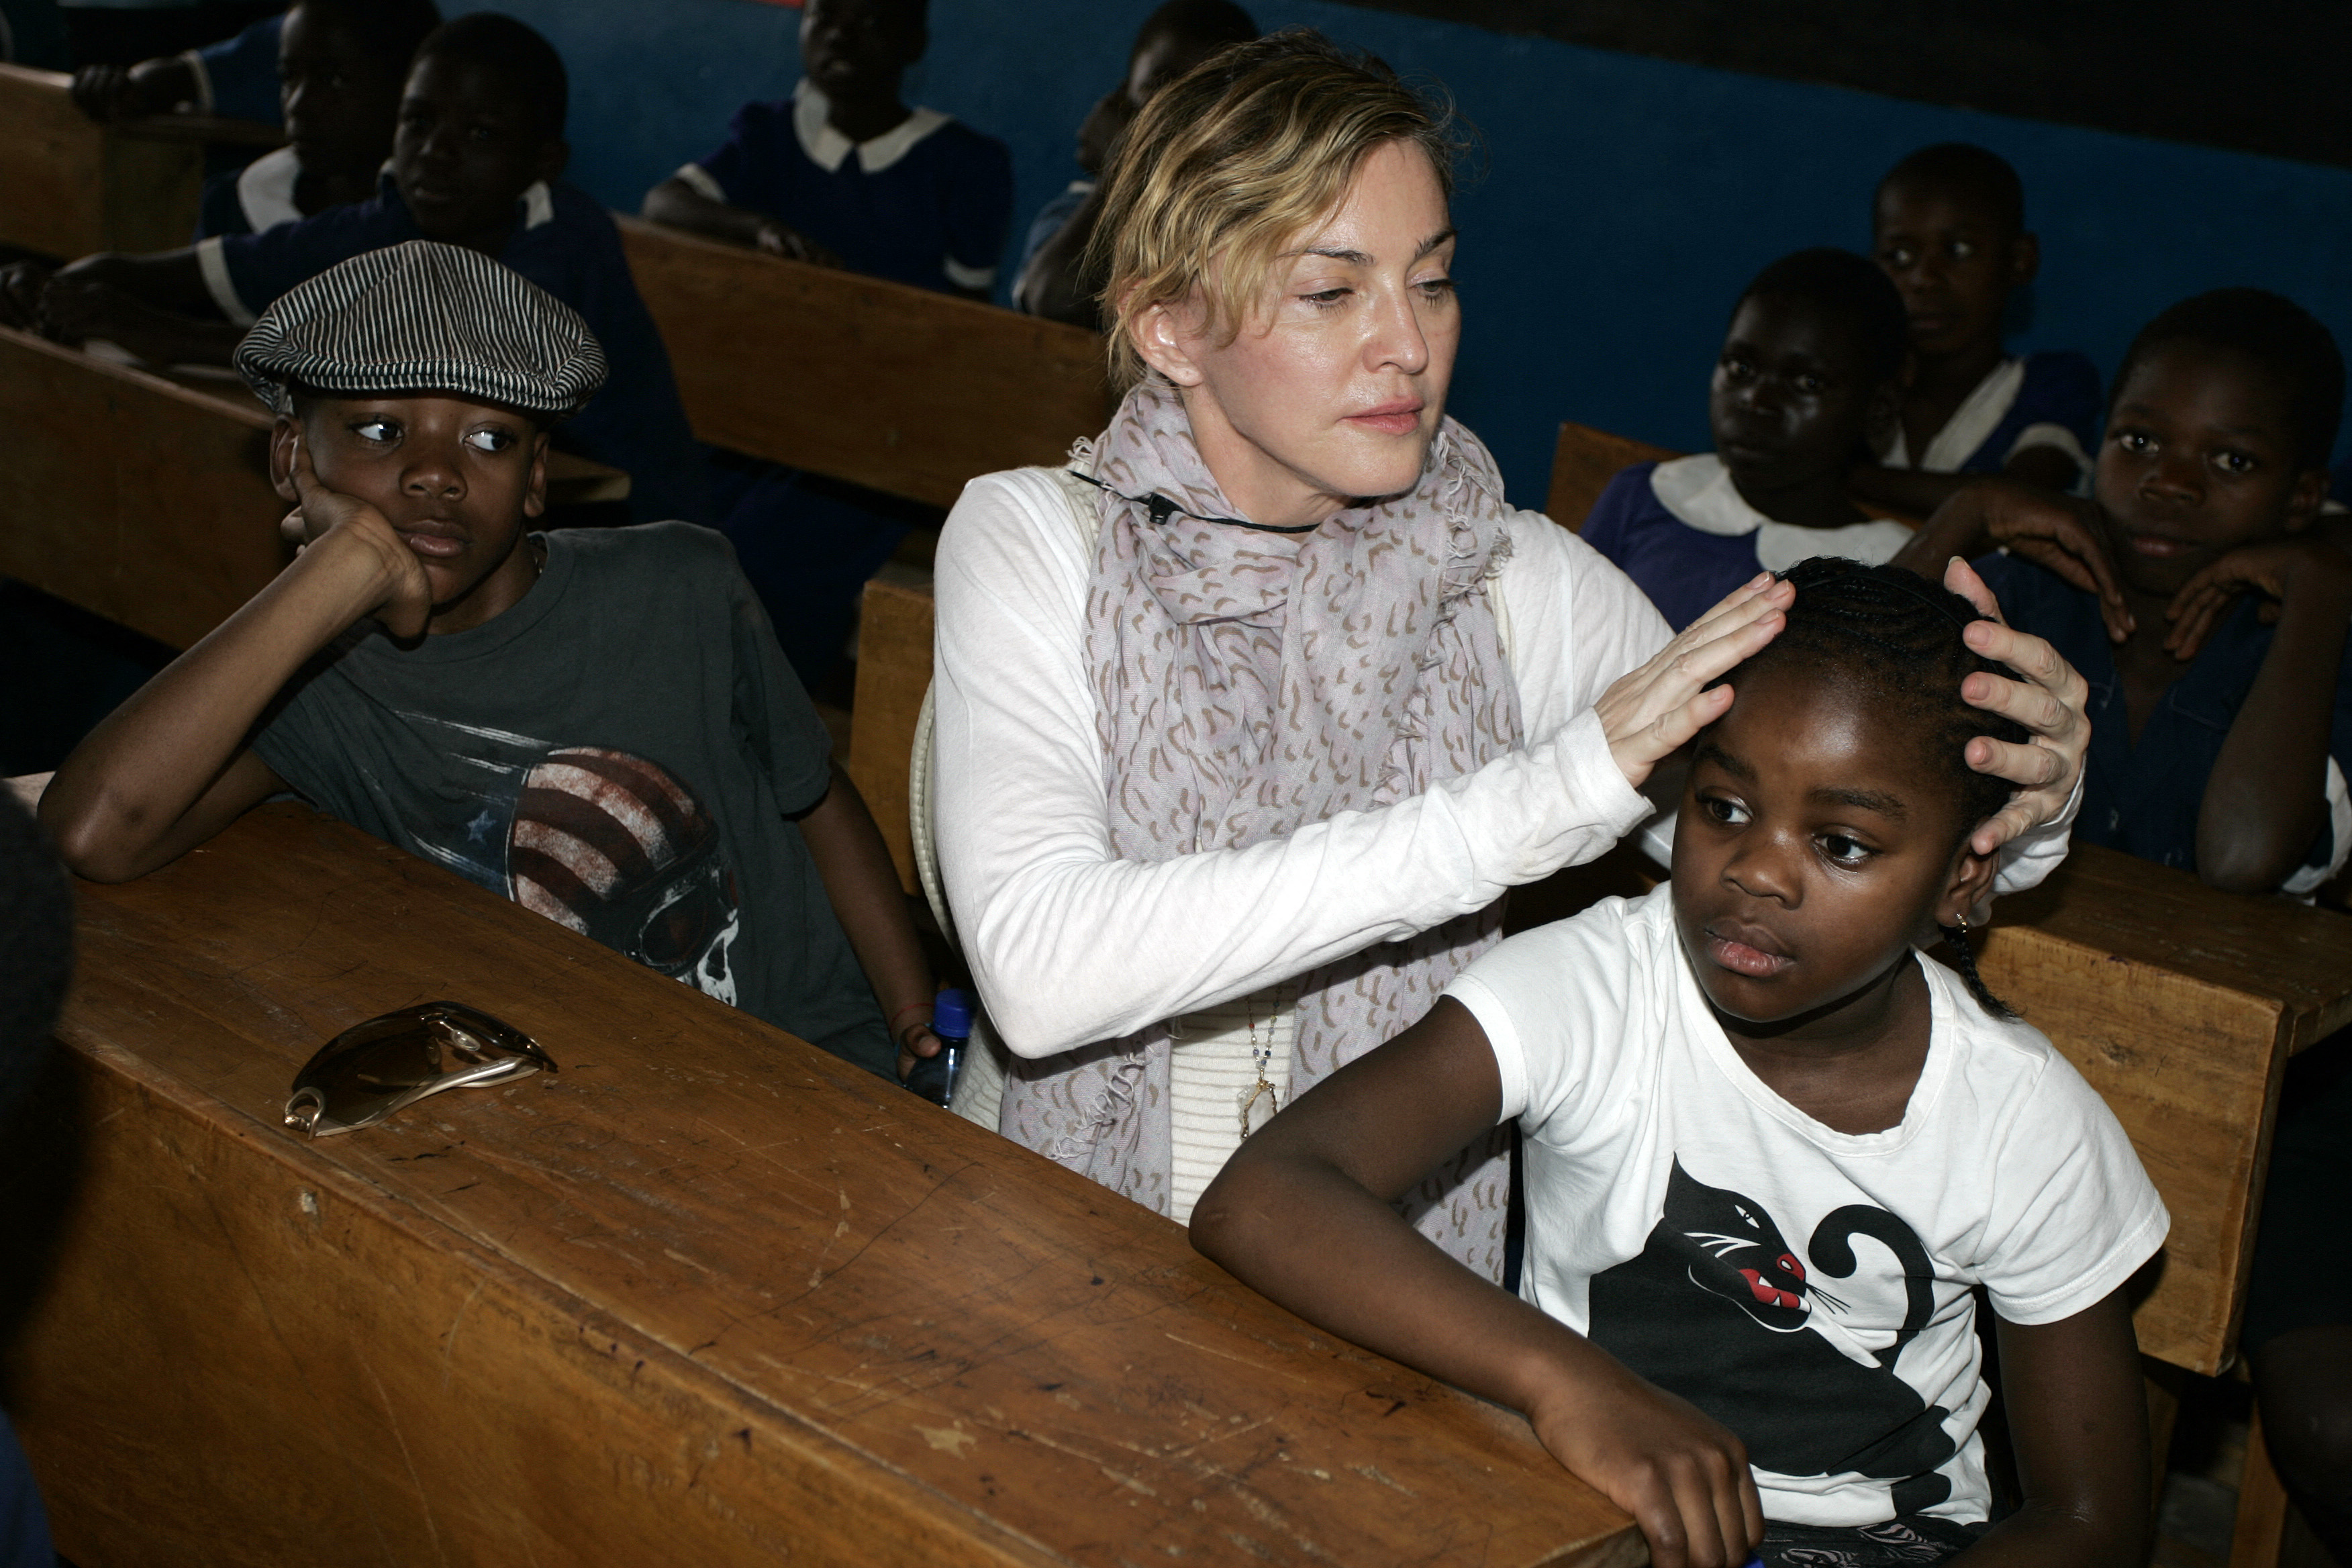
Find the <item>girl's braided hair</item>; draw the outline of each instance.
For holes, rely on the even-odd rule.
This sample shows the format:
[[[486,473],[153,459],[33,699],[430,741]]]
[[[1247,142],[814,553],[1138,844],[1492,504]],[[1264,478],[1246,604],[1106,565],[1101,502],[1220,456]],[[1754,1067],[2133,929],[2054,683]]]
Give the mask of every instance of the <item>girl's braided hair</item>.
[[[2015,679],[2015,671],[1969,648],[1961,637],[1968,623],[1985,618],[1968,600],[1907,569],[1817,556],[1777,574],[1798,590],[1784,629],[1741,668],[1750,670],[1782,664],[1797,664],[1868,703],[1874,715],[1909,725],[1943,768],[1966,833],[2003,807],[2011,785],[1968,765],[1965,747],[1978,734],[2021,744],[2030,739],[2022,725],[1967,704],[1959,689],[1968,674],[1981,671]],[[1966,926],[1940,928],[1950,947],[1961,979],[1979,1004],[1995,1017],[2012,1018],[2015,1013],[1987,989],[1977,969]]]

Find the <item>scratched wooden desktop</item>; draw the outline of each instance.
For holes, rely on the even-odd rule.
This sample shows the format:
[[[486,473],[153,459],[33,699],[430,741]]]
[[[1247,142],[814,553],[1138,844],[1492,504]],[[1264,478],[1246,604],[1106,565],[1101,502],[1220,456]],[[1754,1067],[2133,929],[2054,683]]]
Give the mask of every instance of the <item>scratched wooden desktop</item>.
[[[274,805],[141,883],[81,889],[79,967],[50,1073],[8,1147],[10,1405],[53,1510],[60,1550],[87,1568],[157,1564],[1160,1563],[1188,1563],[1633,1564],[1643,1551],[1623,1517],[1546,1458],[1519,1422],[1307,1328],[1192,1254],[1174,1224],[432,866],[296,805]],[[278,1121],[294,1069],[328,1037],[375,1013],[446,995],[481,1006],[537,1036],[562,1068],[499,1091],[444,1094],[375,1129],[310,1143]]]

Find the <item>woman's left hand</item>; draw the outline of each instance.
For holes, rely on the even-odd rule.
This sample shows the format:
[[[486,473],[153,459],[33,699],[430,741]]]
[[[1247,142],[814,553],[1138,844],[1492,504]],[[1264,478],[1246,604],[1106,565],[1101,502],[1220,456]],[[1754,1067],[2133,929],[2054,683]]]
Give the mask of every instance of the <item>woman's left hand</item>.
[[[1963,696],[1971,705],[2012,720],[2029,731],[2028,742],[2020,745],[1980,735],[1968,743],[1967,760],[1976,770],[2003,778],[2017,786],[2007,806],[1978,826],[1969,841],[1976,854],[1990,855],[2027,831],[2054,820],[2065,810],[2080,777],[2090,737],[2086,681],[2044,639],[2007,627],[1995,596],[1966,562],[1956,557],[1947,566],[1943,585],[1970,601],[1989,620],[1971,623],[1963,635],[1969,648],[2018,672],[2025,679],[2016,682],[1985,673],[1971,674],[1963,683]]]

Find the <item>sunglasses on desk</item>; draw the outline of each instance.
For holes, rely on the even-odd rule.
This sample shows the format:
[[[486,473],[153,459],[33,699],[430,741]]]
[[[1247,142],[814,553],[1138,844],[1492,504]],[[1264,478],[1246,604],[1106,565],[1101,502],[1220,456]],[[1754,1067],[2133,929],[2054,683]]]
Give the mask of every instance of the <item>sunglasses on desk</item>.
[[[314,1137],[339,1134],[377,1123],[415,1101],[452,1089],[501,1086],[536,1071],[557,1072],[557,1066],[533,1039],[494,1017],[464,1005],[444,1001],[397,1010],[358,1025],[330,1040],[298,1073],[283,1115],[287,1128]]]

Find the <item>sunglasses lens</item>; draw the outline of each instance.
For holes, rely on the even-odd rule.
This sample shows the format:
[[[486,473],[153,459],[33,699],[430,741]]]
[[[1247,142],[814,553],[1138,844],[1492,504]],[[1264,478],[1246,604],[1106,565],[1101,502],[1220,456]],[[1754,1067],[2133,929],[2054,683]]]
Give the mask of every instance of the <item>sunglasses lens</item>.
[[[298,1075],[284,1115],[288,1127],[317,1136],[346,1131],[378,1121],[413,1101],[448,1089],[498,1083],[555,1066],[531,1039],[488,1016],[450,1002],[397,1011],[355,1026],[326,1045]]]

